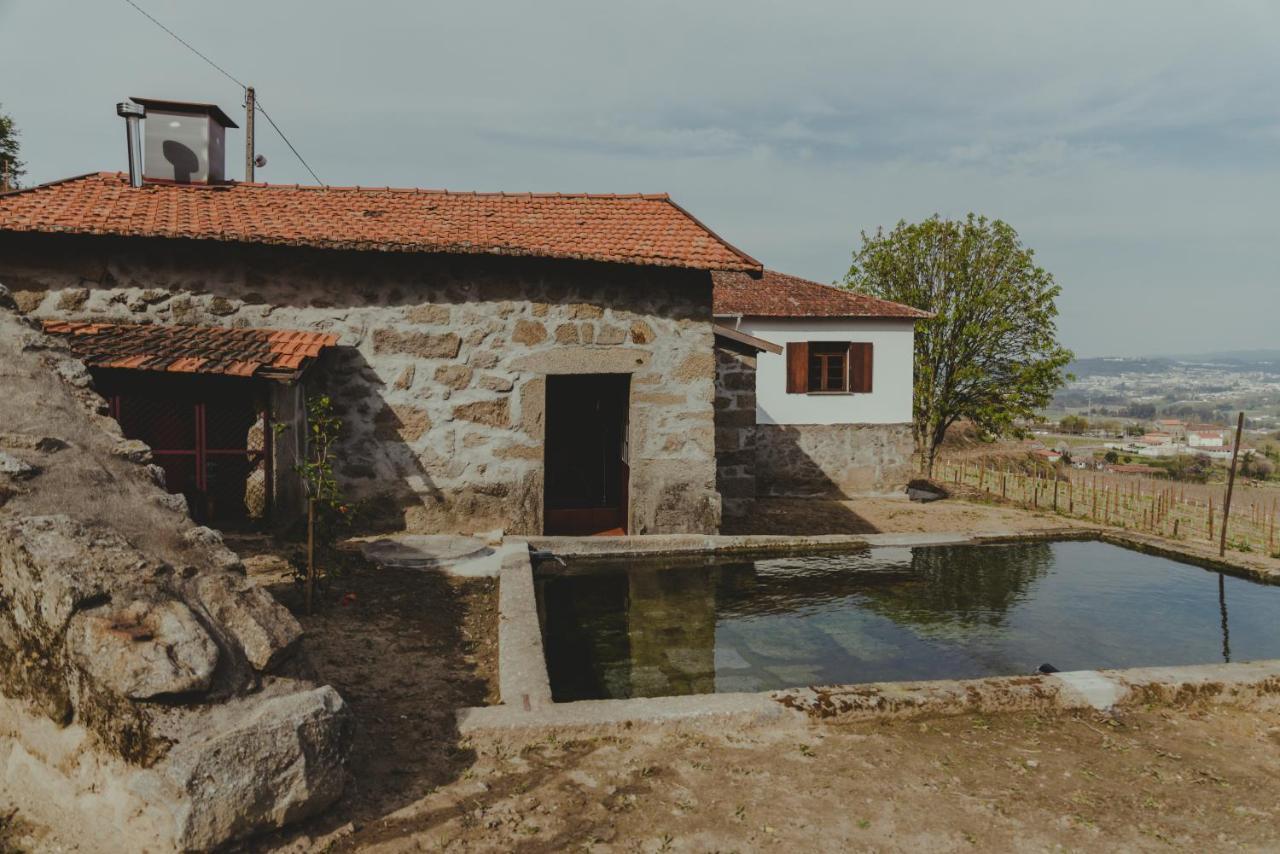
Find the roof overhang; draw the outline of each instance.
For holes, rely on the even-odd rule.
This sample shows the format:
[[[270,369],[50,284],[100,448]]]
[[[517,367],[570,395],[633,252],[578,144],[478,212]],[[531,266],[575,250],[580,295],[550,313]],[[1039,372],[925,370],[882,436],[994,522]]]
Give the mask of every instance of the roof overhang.
[[[783,347],[767,340],[753,336],[720,324],[713,323],[713,330],[717,345],[725,347],[736,352],[768,352],[781,355],[783,351]]]

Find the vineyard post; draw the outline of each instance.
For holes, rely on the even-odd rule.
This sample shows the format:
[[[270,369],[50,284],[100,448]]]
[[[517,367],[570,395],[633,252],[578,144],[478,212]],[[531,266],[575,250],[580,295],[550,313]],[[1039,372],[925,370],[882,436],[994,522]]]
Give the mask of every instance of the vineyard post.
[[[1224,514],[1221,530],[1220,557],[1225,555],[1226,544],[1228,529],[1228,522],[1231,506],[1232,496],[1237,466],[1237,461],[1242,435],[1244,416],[1244,411],[1239,412],[1228,482],[1223,510]]]

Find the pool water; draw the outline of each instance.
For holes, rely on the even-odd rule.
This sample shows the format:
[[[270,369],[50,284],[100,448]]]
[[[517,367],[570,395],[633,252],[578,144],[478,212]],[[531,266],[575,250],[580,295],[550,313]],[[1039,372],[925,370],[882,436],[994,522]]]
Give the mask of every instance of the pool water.
[[[1280,588],[1228,577],[1198,567],[1096,541],[1063,541],[998,545],[872,549],[854,554],[818,555],[700,565],[599,564],[538,572],[537,584],[553,697],[558,701],[764,690],[820,684],[962,678],[1033,673],[1043,662],[1062,670],[1193,664],[1280,658]]]

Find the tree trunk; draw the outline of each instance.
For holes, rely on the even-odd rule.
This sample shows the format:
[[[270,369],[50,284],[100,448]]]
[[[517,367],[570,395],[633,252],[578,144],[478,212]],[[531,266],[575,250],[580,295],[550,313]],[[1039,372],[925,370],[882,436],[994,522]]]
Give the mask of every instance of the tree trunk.
[[[308,499],[307,566],[305,588],[305,611],[309,617],[313,612],[313,595],[315,575],[314,548],[315,536],[315,499]]]

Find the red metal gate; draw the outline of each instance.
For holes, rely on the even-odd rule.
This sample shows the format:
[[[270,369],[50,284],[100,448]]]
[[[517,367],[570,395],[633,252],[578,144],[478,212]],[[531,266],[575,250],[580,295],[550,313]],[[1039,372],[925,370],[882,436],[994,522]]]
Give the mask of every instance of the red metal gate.
[[[167,491],[185,496],[195,521],[228,525],[265,521],[273,499],[271,447],[272,425],[269,409],[253,395],[201,394],[198,387],[185,394],[160,396],[144,389],[116,391],[108,395],[110,413],[119,422],[126,437],[140,440],[150,445],[155,463],[165,471]]]

